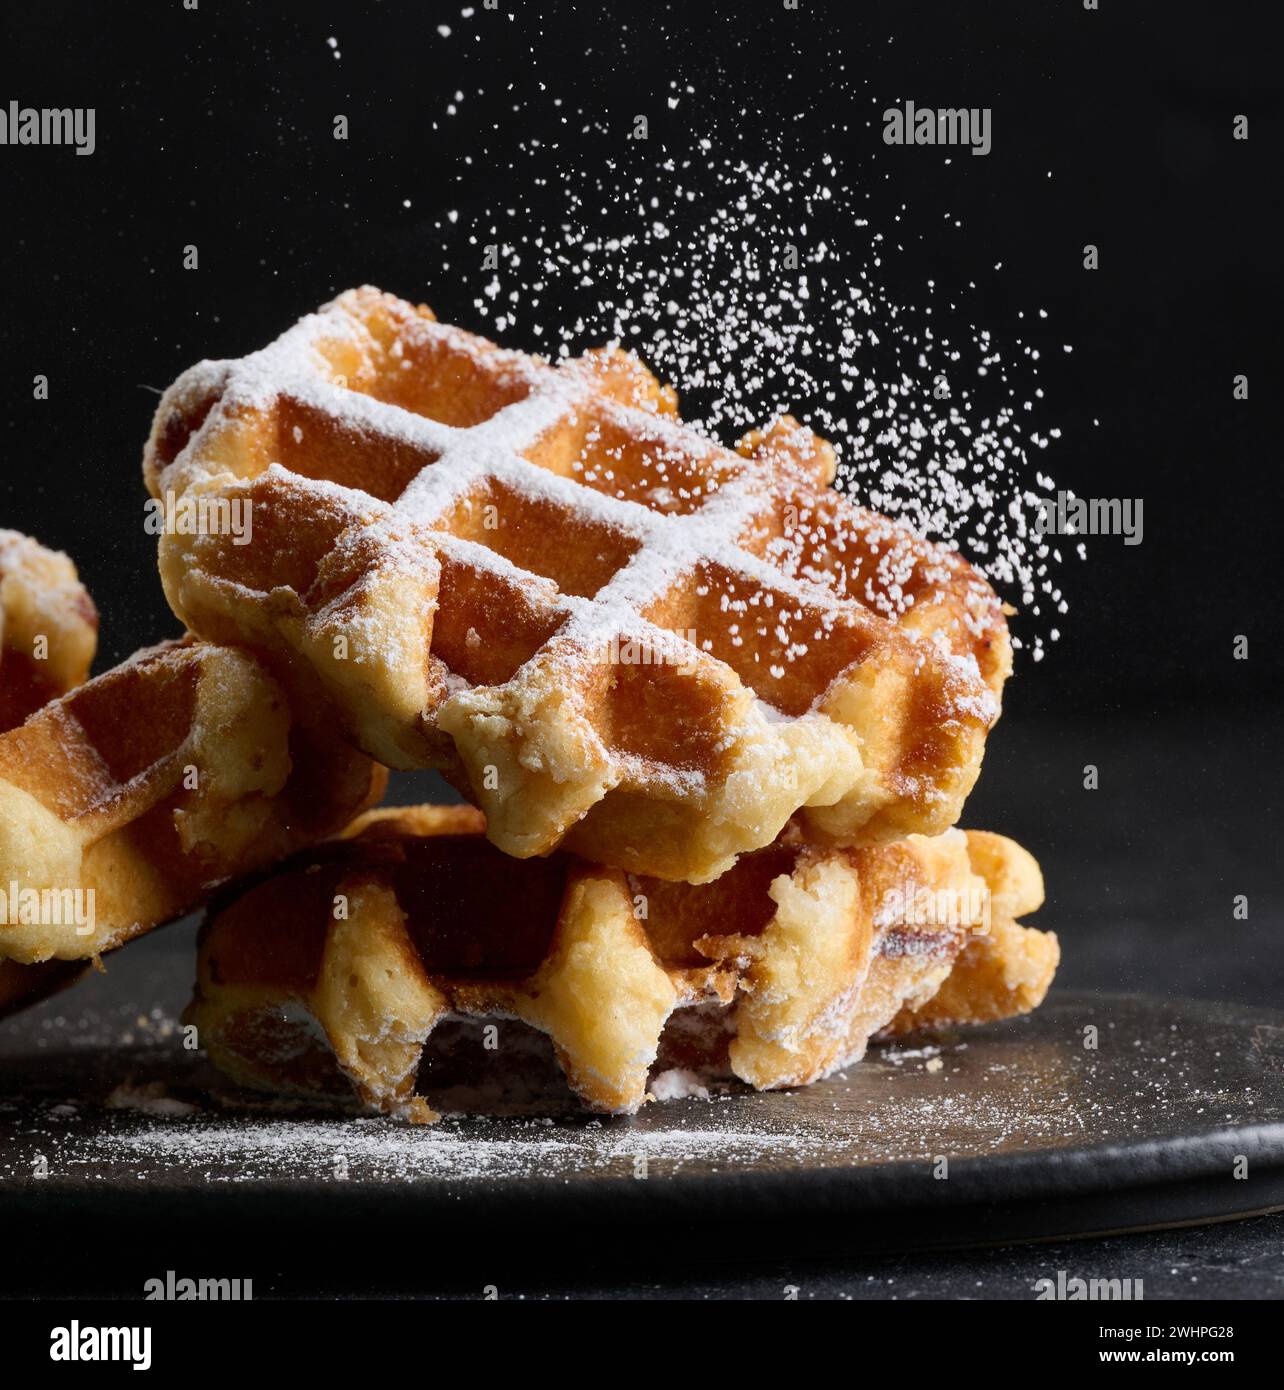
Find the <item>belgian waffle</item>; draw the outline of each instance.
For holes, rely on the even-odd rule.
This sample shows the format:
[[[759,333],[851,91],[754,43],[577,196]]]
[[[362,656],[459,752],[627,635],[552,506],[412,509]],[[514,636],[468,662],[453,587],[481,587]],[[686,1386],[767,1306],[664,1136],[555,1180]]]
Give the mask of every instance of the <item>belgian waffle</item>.
[[[0,925],[0,958],[21,962],[90,959],[199,904],[213,887],[231,875],[257,869],[318,838],[335,833],[382,791],[385,773],[341,739],[294,719],[281,687],[248,654],[185,640],[152,648],[42,707],[22,725],[0,735],[0,883],[6,910]]]
[[[675,880],[711,881],[744,852],[770,844],[797,813],[809,838],[839,844],[884,842],[953,825],[974,780],[1012,658],[1002,607],[987,584],[960,556],[854,504],[833,489],[834,451],[786,416],[727,451],[678,420],[674,395],[627,353],[600,351],[555,367],[436,322],[430,312],[368,288],[347,293],[249,358],[196,365],[164,394],[145,454],[145,478],[155,497],[214,508],[251,504],[251,541],[215,526],[169,528],[160,541],[160,571],[173,611],[201,637],[255,649],[287,683],[324,688],[359,747],[393,768],[437,766],[486,814],[490,839],[522,859],[563,845],[595,861]]]
[[[98,621],[96,610],[70,559],[13,530],[0,530],[0,729],[10,729],[47,702],[84,681],[95,655]]]
[[[201,930],[196,995],[186,1014],[214,1063],[236,1081],[266,1090],[301,1093],[344,1091],[387,1113],[428,1120],[435,1064],[464,1046],[478,1069],[502,1080],[520,1066],[521,1042],[530,1028],[546,1036],[571,1088],[591,1109],[624,1114],[637,1110],[655,1073],[729,1074],[762,1089],[807,1084],[861,1058],[872,1035],[914,1025],[963,959],[973,964],[952,1005],[931,1015],[979,1021],[1025,1011],[1042,1000],[1058,961],[1057,938],[1014,922],[1043,901],[1039,867],[1028,853],[1002,836],[955,831],[850,851],[809,847],[792,830],[771,846],[748,854],[711,886],[679,884],[594,866],[564,852],[521,862],[485,843],[482,817],[471,807],[423,807],[368,812],[339,841],[314,849],[211,912]],[[495,1050],[459,1025],[493,1022]],[[955,908],[937,911],[943,894]]]
[[[96,650],[98,619],[92,600],[80,582],[73,562],[62,553],[50,551],[22,533],[0,529],[0,733],[22,723],[34,710],[85,681]],[[52,961],[30,966],[0,959],[0,1017],[34,1003],[74,982],[86,969],[81,963]]]

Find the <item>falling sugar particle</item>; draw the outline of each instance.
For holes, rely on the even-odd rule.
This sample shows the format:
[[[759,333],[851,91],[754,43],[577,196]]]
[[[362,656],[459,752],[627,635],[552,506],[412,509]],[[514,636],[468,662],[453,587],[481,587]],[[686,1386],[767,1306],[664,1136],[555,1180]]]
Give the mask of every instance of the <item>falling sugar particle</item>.
[[[483,326],[556,359],[608,341],[632,347],[685,398],[684,419],[726,441],[789,409],[835,444],[839,457],[838,485],[859,501],[961,549],[1026,615],[1013,638],[1039,661],[1057,634],[1040,616],[1069,608],[1055,576],[1062,557],[1035,528],[1041,502],[1055,497],[1055,482],[1031,462],[1061,431],[1030,426],[1044,390],[1036,385],[1040,352],[1019,340],[1003,350],[988,329],[951,330],[941,316],[943,288],[927,280],[927,305],[915,305],[887,289],[887,265],[900,265],[905,246],[869,225],[851,191],[837,184],[827,155],[819,173],[774,149],[768,159],[719,156],[708,137],[698,140],[699,156],[648,153],[643,168],[629,169],[628,154],[605,160],[598,175],[533,137],[517,149],[533,167],[531,185],[561,193],[559,221],[543,222],[535,206],[505,209],[503,222],[447,212],[441,251],[450,262],[474,259],[461,245],[505,244],[504,264],[473,302]],[[559,304],[578,311],[558,318]],[[585,313],[585,291],[596,300]]]

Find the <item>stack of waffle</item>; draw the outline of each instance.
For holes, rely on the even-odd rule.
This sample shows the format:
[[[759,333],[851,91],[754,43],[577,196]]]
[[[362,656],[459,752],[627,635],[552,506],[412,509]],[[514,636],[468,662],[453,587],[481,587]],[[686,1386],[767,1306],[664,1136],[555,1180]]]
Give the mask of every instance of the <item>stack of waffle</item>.
[[[163,396],[145,454],[146,483],[167,519],[159,545],[163,589],[188,635],[81,686],[92,647],[91,609],[67,564],[14,537],[0,556],[6,614],[3,682],[17,664],[13,717],[56,695],[0,740],[0,879],[35,889],[95,888],[94,926],[0,925],[14,999],[63,983],[66,971],[219,893],[201,932],[195,1000],[187,1013],[211,1059],[235,1081],[276,1092],[349,1094],[386,1113],[426,1120],[443,1098],[508,1093],[555,1072],[588,1107],[617,1114],[730,1077],[762,1089],[807,1084],[860,1059],[871,1037],[1023,1013],[1042,1000],[1057,964],[1056,938],[1018,924],[1043,898],[1038,864],[1004,837],[955,829],[1012,663],[1003,606],[965,559],[853,504],[833,487],[833,450],[787,416],[727,451],[679,421],[674,398],[631,355],[603,351],[555,367],[437,323],[430,312],[366,288],[346,294],[250,358],[195,366]],[[388,768],[440,770],[471,805],[370,810]],[[33,608],[81,614],[44,622],[64,651],[37,681],[24,665]]]

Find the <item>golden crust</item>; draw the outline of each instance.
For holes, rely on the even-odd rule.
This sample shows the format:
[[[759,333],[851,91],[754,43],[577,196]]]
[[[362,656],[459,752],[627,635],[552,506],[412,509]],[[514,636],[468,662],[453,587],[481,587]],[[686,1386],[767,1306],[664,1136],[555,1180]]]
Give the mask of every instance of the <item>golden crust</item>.
[[[989,586],[961,557],[853,504],[832,488],[833,450],[787,416],[726,451],[680,423],[673,394],[627,353],[594,353],[556,368],[436,322],[431,313],[369,288],[348,292],[261,352],[237,362],[200,363],[171,387],[159,406],[144,459],[151,492],[252,504],[252,542],[216,533],[161,536],[160,573],[173,611],[204,638],[252,647],[289,686],[332,701],[353,741],[390,767],[437,767],[486,812],[489,838],[511,856],[540,856],[561,845],[600,863],[680,881],[709,882],[799,814],[811,837],[835,844],[876,843],[951,826],[974,782],[1011,657],[1003,610]]]
[[[21,726],[0,735],[0,885],[5,895],[5,919],[0,925],[0,957],[22,962],[90,959],[200,904],[215,886],[229,877],[262,866],[335,831],[382,790],[383,772],[337,738],[294,721],[282,690],[249,655],[196,642],[177,642],[152,648],[39,709]]]
[[[212,1060],[235,1080],[273,1090],[329,1093],[343,1077],[367,1105],[423,1119],[422,1100],[414,1110],[416,1074],[434,1031],[448,1018],[517,1019],[548,1035],[570,1088],[593,1109],[625,1114],[640,1107],[670,1024],[684,1010],[713,1011],[719,1021],[689,1060],[710,1071],[722,1069],[760,1089],[806,1084],[860,1058],[871,1035],[901,1026],[948,981],[957,958],[992,935],[1000,960],[1017,928],[1002,914],[1031,895],[993,896],[990,889],[1024,873],[1025,851],[996,835],[972,840],[958,832],[847,851],[805,845],[793,831],[707,886],[666,883],[586,863],[566,854],[524,865],[484,845],[479,814],[468,807],[419,807],[366,813],[336,842],[295,861],[208,917],[200,941],[197,992],[187,1012]],[[1023,1008],[1048,986],[1045,978],[1007,996]],[[986,979],[976,981],[987,992],[981,1016],[992,1017],[999,998]]]
[[[0,936],[0,1015],[31,1005],[82,975],[85,961],[198,904],[216,882],[335,831],[382,786],[383,773],[340,741],[295,728],[277,685],[248,656],[190,642],[158,646],[84,686],[96,646],[97,614],[69,559],[16,532],[0,531]]]
[[[1014,919],[1040,908],[1045,898],[1041,871],[1033,856],[1012,841],[988,832],[968,831],[968,854],[976,871],[986,879],[994,912],[991,932],[969,939],[942,985],[932,997],[920,1005],[902,1009],[889,1029],[898,1034],[926,1027],[987,1022],[1026,1013],[1041,1004],[1060,961],[1059,943],[1055,934],[1023,927]]]
[[[86,680],[96,649],[98,621],[96,610],[70,559],[17,532],[0,529],[0,733],[22,723],[34,710]],[[0,1017],[35,1004],[73,983],[88,968],[84,964],[54,961],[31,966],[0,959]]]
[[[75,687],[87,678],[96,648],[98,617],[90,596],[79,581],[74,564],[66,555],[51,551],[19,532],[0,529],[0,730],[14,727],[51,699]]]

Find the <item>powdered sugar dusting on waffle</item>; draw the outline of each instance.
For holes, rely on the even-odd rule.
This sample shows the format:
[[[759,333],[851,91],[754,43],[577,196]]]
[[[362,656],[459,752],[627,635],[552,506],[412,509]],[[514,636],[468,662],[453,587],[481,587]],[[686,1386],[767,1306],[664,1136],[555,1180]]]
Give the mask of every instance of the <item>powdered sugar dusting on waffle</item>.
[[[431,313],[369,287],[351,291],[241,362],[201,365],[161,399],[144,463],[150,489],[243,498],[256,514],[254,547],[236,551],[220,532],[162,536],[161,567],[172,606],[193,631],[299,653],[334,693],[350,735],[371,756],[394,767],[443,766],[483,801],[494,842],[522,858],[572,835],[578,848],[695,882],[715,875],[803,808],[847,838],[879,816],[893,829],[939,830],[956,816],[976,773],[1010,663],[1006,624],[996,595],[963,558],[831,490],[834,457],[827,444],[787,417],[745,437],[734,453],[677,418],[675,397],[630,354],[604,350],[552,365],[436,322]],[[653,858],[648,839],[623,826],[654,800],[707,827],[703,840],[674,835]],[[666,739],[660,710],[681,722]]]
[[[359,297],[378,293],[368,288],[306,316],[269,346],[234,363],[205,362],[190,371],[166,394],[178,400],[212,387],[223,392],[219,410],[224,417],[247,409],[267,409],[283,395],[316,406],[351,435],[367,433],[402,442],[424,457],[424,466],[387,510],[364,493],[329,481],[308,480],[309,490],[379,519],[376,529],[394,551],[398,518],[432,528],[449,508],[487,482],[501,483],[529,500],[544,500],[578,518],[616,531],[638,542],[637,552],[591,600],[563,593],[558,600],[569,618],[562,637],[599,653],[615,635],[683,645],[685,639],[649,623],[638,611],[704,563],[716,563],[759,590],[730,601],[733,607],[746,601],[772,608],[778,595],[820,616],[821,629],[860,611],[799,567],[794,577],[743,550],[734,538],[761,505],[762,471],[684,424],[627,404],[600,405],[600,386],[578,361],[557,369],[523,354],[501,351],[460,329],[419,317],[400,321],[387,352],[408,365],[405,336],[443,340],[452,351],[494,372],[497,362],[525,387],[526,394],[471,428],[457,429],[349,386],[333,363],[345,346],[364,358],[369,350],[368,326],[359,319]],[[633,438],[645,438],[662,475],[666,453],[672,461],[708,460],[727,472],[695,510],[665,513],[559,475],[522,457],[546,429],[595,404],[605,420]],[[998,703],[983,683],[975,661],[964,655],[953,662],[961,708],[988,722],[997,717]],[[483,545],[435,530],[433,544],[499,576],[530,580],[502,556]],[[899,559],[906,576],[924,561],[924,549],[905,528],[875,519],[889,546],[879,571]],[[863,606],[895,620],[908,608],[895,583],[870,584],[862,598]],[[806,643],[784,643],[785,662],[807,651]],[[782,606],[776,626],[783,641],[792,615]],[[978,585],[981,606],[990,596]]]

